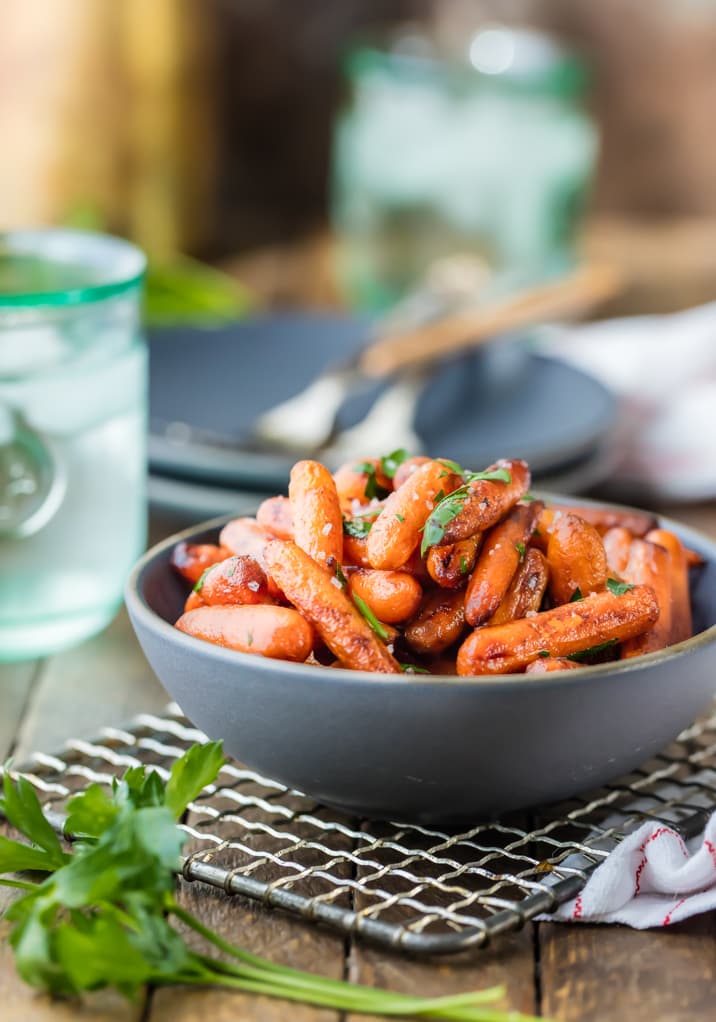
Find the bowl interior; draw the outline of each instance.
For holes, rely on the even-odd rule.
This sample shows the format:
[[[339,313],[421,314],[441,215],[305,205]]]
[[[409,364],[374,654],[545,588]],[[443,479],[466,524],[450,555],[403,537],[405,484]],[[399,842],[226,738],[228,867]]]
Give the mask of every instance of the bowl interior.
[[[232,516],[225,516],[201,524],[169,538],[145,555],[137,582],[137,593],[141,601],[164,621],[172,625],[181,614],[188,592],[188,583],[171,568],[170,559],[173,546],[180,540],[199,543],[216,543],[222,526]],[[694,636],[716,625],[716,543],[686,527],[661,517],[661,525],[678,533],[686,544],[704,557],[705,563],[691,571],[691,584]],[[565,502],[567,498],[541,494],[557,502]],[[581,500],[572,502],[595,506],[595,502]]]

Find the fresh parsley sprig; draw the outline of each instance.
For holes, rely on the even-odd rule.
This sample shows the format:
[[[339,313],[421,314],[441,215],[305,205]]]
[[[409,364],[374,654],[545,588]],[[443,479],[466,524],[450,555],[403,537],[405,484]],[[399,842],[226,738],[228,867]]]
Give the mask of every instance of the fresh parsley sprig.
[[[498,481],[506,483],[511,483],[511,473],[505,469],[497,469],[480,472],[471,472],[463,470],[457,463],[440,459],[441,463],[455,473],[461,475],[464,481],[461,486],[437,502],[424,527],[421,545],[421,556],[425,555],[430,546],[439,544],[445,535],[445,527],[462,512],[472,483],[479,481]]]
[[[69,801],[67,829],[78,837],[68,853],[43,815],[34,787],[23,777],[14,782],[6,771],[0,809],[29,844],[0,836],[0,874],[32,871],[29,878],[0,877],[0,883],[22,891],[6,913],[17,970],[26,982],[53,995],[74,996],[109,986],[133,1000],[146,985],[217,986],[327,1007],[339,1012],[429,1017],[477,1022],[538,1021],[491,1008],[505,993],[500,987],[428,1000],[343,982],[276,965],[223,939],[178,903],[174,891],[185,835],[176,821],[205,787],[215,781],[224,759],[220,742],[192,746],[174,765],[168,781],[143,767],[133,767],[108,790],[96,783]],[[178,920],[206,943],[206,951],[192,949],[174,925]]]

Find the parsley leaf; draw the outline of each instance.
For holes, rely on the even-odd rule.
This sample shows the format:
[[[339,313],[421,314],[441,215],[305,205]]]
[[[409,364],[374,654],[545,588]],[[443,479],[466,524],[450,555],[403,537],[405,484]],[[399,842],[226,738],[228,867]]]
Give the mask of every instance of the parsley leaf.
[[[380,464],[383,474],[388,478],[393,479],[398,468],[404,461],[408,460],[411,456],[407,450],[401,448],[394,451],[387,455],[380,458]]]
[[[382,499],[388,495],[389,491],[378,483],[376,472],[376,466],[370,462],[366,461],[355,465],[354,470],[362,474],[366,474],[367,477],[364,489],[364,494],[367,499]]]
[[[571,603],[581,601],[583,597],[581,590],[579,586],[577,586],[571,596],[568,602]]]
[[[610,639],[603,643],[594,646],[582,651],[570,655],[566,658],[575,661],[580,662],[606,650],[617,644],[617,639]]]
[[[441,463],[448,465],[453,471],[459,469],[465,481],[463,485],[437,502],[424,527],[420,551],[423,557],[430,546],[437,545],[442,541],[445,531],[445,526],[460,514],[469,495],[470,485],[477,481],[499,481],[507,483],[511,482],[511,473],[505,469],[497,469],[474,473],[470,472],[463,472],[458,464],[440,459]]]
[[[421,674],[429,675],[430,671],[423,667],[408,663],[399,662],[399,667],[402,673]]]
[[[351,519],[343,519],[343,530],[345,534],[355,538],[363,538],[367,536],[373,524],[369,519],[359,517]]]
[[[468,568],[466,557],[463,555],[461,555],[459,565],[461,574],[467,574]]]
[[[376,617],[366,602],[353,592],[352,597],[355,604],[362,615],[366,620],[372,629],[379,637],[385,641],[389,639],[389,634],[381,623]]]
[[[437,460],[453,473],[461,476],[465,476],[465,470],[455,461],[448,459],[441,458]]]
[[[165,804],[175,817],[179,818],[189,804],[199,795],[203,788],[215,779],[225,761],[222,742],[209,742],[202,745],[196,744],[173,765],[170,776],[167,782],[164,797]]]
[[[404,523],[405,519],[403,515],[396,512],[395,517],[400,523]]]
[[[348,583],[348,581],[343,571],[342,570],[341,565],[337,563],[335,571],[336,577],[340,583],[342,588],[345,589]]]
[[[547,658],[551,656],[550,652],[547,650],[540,650],[537,655],[541,658]]]
[[[206,568],[204,570],[192,589],[195,593],[199,593],[205,581],[207,576],[214,566],[215,568],[215,564],[211,564]]]
[[[621,582],[613,578],[608,578],[606,582],[606,586],[609,591],[616,596],[620,596],[634,588],[633,584]]]
[[[515,544],[515,548],[518,553],[519,557],[519,561],[521,564],[524,560],[526,553],[526,548],[524,542],[519,541]]]

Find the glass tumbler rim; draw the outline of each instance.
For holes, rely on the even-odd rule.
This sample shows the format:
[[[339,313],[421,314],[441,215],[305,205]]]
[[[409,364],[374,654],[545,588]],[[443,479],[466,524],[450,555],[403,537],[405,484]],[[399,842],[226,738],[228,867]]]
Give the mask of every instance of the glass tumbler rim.
[[[130,242],[109,234],[77,229],[49,227],[0,231],[0,262],[4,257],[16,255],[36,258],[49,264],[64,265],[87,270],[88,284],[40,290],[20,290],[16,292],[0,292],[0,313],[4,309],[35,308],[53,308],[86,305],[108,299],[141,286],[146,272],[147,260],[142,250]]]

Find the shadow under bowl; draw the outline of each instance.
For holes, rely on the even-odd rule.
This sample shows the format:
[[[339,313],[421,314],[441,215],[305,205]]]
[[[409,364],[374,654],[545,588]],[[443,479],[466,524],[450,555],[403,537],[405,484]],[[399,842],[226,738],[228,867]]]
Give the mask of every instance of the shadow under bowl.
[[[180,533],[155,546],[137,564],[126,586],[126,604],[140,643],[161,682],[192,722],[213,739],[224,739],[226,751],[250,767],[327,804],[361,816],[431,824],[459,823],[565,798],[616,779],[659,751],[699,714],[716,692],[716,543],[669,520],[661,520],[706,560],[694,574],[692,589],[695,636],[665,650],[634,659],[544,676],[507,675],[499,677],[389,676],[295,664],[232,651],[186,635],[172,627],[184,607],[186,584],[169,565],[176,541],[212,542],[226,517]],[[566,498],[540,494],[548,500],[564,502]],[[568,501],[595,507],[591,501]]]

